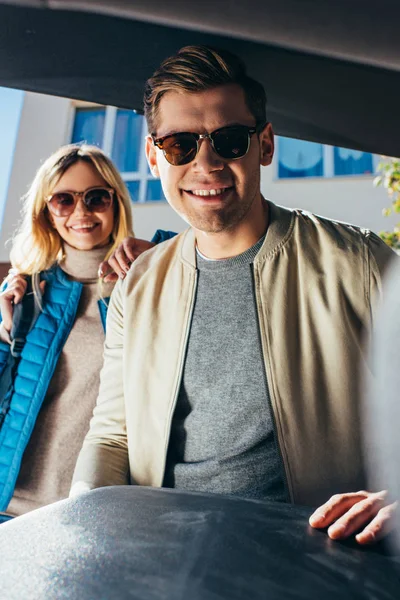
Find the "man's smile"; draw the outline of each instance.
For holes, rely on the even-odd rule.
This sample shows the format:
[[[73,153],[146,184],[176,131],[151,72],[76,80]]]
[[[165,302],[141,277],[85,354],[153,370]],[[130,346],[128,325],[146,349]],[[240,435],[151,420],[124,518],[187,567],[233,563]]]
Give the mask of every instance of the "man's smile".
[[[223,199],[228,193],[234,189],[234,186],[230,186],[228,187],[199,187],[198,189],[184,190],[188,195],[196,197],[203,199],[214,200],[219,200]]]

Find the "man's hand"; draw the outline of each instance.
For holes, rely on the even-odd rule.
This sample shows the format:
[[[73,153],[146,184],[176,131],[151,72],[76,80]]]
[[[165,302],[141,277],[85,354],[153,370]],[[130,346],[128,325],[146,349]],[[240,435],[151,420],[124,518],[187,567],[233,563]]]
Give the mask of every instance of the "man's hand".
[[[113,253],[108,261],[104,261],[100,264],[99,271],[99,277],[104,278],[104,282],[112,282],[117,281],[118,277],[124,279],[133,261],[141,254],[145,251],[153,247],[155,244],[146,240],[130,237],[126,237],[117,249]]]
[[[398,503],[386,504],[387,491],[383,491],[376,493],[361,491],[356,493],[339,494],[332,496],[330,500],[316,510],[311,516],[309,520],[310,525],[315,528],[322,528],[329,527],[328,534],[331,539],[338,540],[347,538],[359,531],[355,538],[359,544],[371,544],[377,542],[388,534],[393,527],[392,518]]]

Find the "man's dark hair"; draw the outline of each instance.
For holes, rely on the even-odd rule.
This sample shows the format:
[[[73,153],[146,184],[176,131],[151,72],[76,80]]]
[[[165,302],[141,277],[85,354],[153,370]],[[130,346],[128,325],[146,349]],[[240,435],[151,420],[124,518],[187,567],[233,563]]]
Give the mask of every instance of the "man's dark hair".
[[[165,93],[169,91],[199,92],[226,84],[239,84],[244,91],[247,106],[255,118],[257,127],[263,125],[267,122],[266,113],[266,95],[263,86],[257,81],[248,76],[246,72],[246,66],[240,58],[225,50],[218,50],[204,46],[186,46],[179,50],[177,54],[164,60],[160,66],[146,83],[144,98],[144,110],[150,134],[156,132],[156,124],[160,100]]]

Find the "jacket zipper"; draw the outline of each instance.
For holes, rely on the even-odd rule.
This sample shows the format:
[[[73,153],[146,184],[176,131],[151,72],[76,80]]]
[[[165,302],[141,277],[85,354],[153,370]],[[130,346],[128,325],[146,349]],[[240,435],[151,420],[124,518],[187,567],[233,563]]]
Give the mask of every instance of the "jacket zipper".
[[[190,301],[191,302],[186,328],[180,362],[179,367],[179,377],[177,378],[177,382],[173,400],[168,417],[167,426],[168,435],[166,436],[164,452],[164,458],[162,470],[162,477],[160,487],[162,486],[164,480],[167,455],[170,438],[172,419],[176,406],[180,388],[187,345],[189,336],[194,308],[194,299],[197,288],[197,268],[194,275],[194,281]]]
[[[273,408],[266,370],[267,360],[266,352],[262,334],[261,333],[261,313],[259,299],[259,290],[260,290],[258,273],[254,268],[254,263],[253,266],[253,275],[255,286],[255,294],[258,320],[259,338],[264,364],[263,373],[264,381],[267,393],[267,403],[271,414],[274,436],[279,461],[283,480],[284,489],[289,502],[293,502],[293,498],[289,488],[287,472],[282,452],[279,441],[278,431],[276,421],[276,416]]]

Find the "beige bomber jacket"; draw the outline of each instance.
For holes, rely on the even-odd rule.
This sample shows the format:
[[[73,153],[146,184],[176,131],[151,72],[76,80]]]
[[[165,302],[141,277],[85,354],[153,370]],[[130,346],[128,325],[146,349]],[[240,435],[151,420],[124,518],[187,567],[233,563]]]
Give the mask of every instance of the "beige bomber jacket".
[[[363,340],[372,324],[373,305],[381,292],[381,274],[394,254],[374,233],[297,210],[290,210],[269,203],[270,223],[265,241],[254,262],[255,289],[265,366],[277,438],[291,501],[299,504],[318,505],[335,493],[357,490],[366,487],[360,437],[360,417],[359,368],[367,364]],[[102,486],[130,483],[157,487],[162,485],[172,418],[179,390],[196,289],[195,241],[193,231],[189,230],[145,253],[136,261],[125,280],[116,285],[108,312],[105,357],[97,405],[76,466],[71,493]]]

